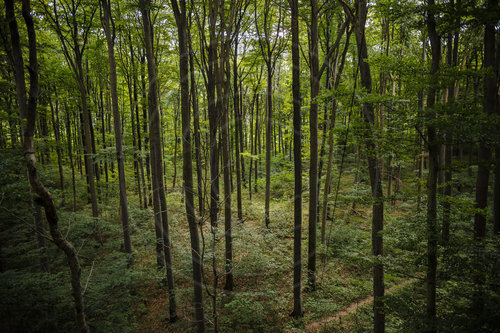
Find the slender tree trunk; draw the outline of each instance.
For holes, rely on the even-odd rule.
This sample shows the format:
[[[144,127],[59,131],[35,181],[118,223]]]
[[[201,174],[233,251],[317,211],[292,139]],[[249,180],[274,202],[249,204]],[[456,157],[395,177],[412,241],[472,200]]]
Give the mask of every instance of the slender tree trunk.
[[[77,211],[76,210],[76,187],[75,170],[73,158],[72,139],[71,128],[71,124],[69,112],[66,103],[64,107],[66,114],[65,119],[66,123],[67,139],[68,153],[70,164],[72,175],[72,181],[73,203],[73,212]]]
[[[146,207],[151,206],[152,202],[152,196],[153,188],[152,190],[151,172],[150,149],[149,145],[148,124],[149,120],[148,111],[148,103],[147,94],[145,72],[144,74],[145,57],[144,52],[141,56],[141,84],[142,100],[143,122],[142,120],[143,126],[144,146],[145,156],[146,174],[148,194],[148,198]]]
[[[135,136],[138,134],[137,130],[139,126],[139,122],[136,122],[135,117],[135,110],[137,106],[136,77],[137,74],[135,64],[135,54],[133,46],[131,42],[131,36],[129,29],[127,34],[129,45],[130,60],[131,68],[129,73],[127,74],[126,78],[128,89],[128,94],[130,106],[130,115],[131,125],[132,139],[132,143],[134,150],[133,158],[134,174],[137,184],[137,192],[139,196],[139,204],[141,207],[143,200],[143,194],[141,185],[140,166],[142,169],[142,164],[143,163],[139,164],[139,160],[141,156],[140,150],[138,148],[138,142],[140,142],[140,136]]]
[[[250,154],[255,155],[254,134],[254,103],[256,98],[256,94],[254,94],[252,103],[250,109]],[[252,180],[253,158],[249,158],[249,173],[248,177],[249,181],[249,200],[252,200]]]
[[[178,141],[177,126],[179,115],[180,109],[179,111],[179,106],[178,104],[174,112],[174,153],[173,160],[174,168],[173,183],[172,187],[175,188],[177,175],[177,163],[178,145]]]
[[[483,267],[485,259],[483,253],[483,249],[484,245],[482,243],[486,236],[486,222],[488,207],[488,191],[490,168],[492,160],[490,146],[485,141],[480,141],[478,155],[478,167],[476,185],[475,204],[476,212],[474,218],[474,238],[476,246],[476,258],[474,258],[474,279],[475,287],[472,304],[472,310],[477,317],[482,317],[484,309],[484,285],[485,281]],[[495,25],[497,22],[491,19],[487,19],[484,32],[484,52],[483,67],[492,72],[485,74],[483,81],[484,96],[483,107],[483,111],[486,115],[490,116],[494,114],[497,106],[497,79],[495,74],[495,70],[497,65],[495,61]],[[487,0],[487,12],[496,12],[498,5],[498,0]],[[483,124],[485,133],[488,129],[489,124]]]
[[[380,162],[377,144],[375,140],[375,124],[373,103],[365,102],[363,105],[363,116],[367,131],[365,141],[368,163],[368,168],[372,192],[372,197],[374,201],[372,211],[372,253],[376,260],[373,267],[374,319],[374,333],[385,332],[384,295],[384,275],[383,264],[381,258],[383,255],[383,219],[384,205],[382,187],[382,179]],[[355,25],[358,54],[358,61],[362,86],[369,94],[372,89],[372,83],[370,67],[369,63],[367,62],[368,56],[365,32],[365,28],[367,13],[367,2],[364,0],[357,0],[356,5],[357,21]]]
[[[290,0],[291,12],[292,53],[292,83],[293,105],[293,131],[294,153],[294,177],[295,181],[294,196],[294,246],[293,265],[294,269],[293,288],[293,295],[294,303],[292,316],[299,317],[303,316],[301,292],[302,280],[301,275],[302,269],[301,246],[302,218],[302,166],[301,143],[301,105],[300,82],[300,63],[298,11],[298,0]]]
[[[160,116],[158,108],[157,91],[157,79],[156,66],[153,48],[153,39],[152,24],[150,17],[149,8],[150,4],[148,0],[140,0],[139,5],[143,21],[143,26],[148,72],[149,87],[148,94],[148,109],[150,130],[149,133],[150,140],[151,168],[153,184],[153,203],[155,215],[155,221],[157,241],[157,260],[159,268],[163,268],[163,257],[161,253],[163,249],[166,269],[170,308],[169,309],[171,322],[177,320],[175,293],[170,248],[170,242],[166,201],[163,180],[161,148]]]
[[[195,213],[193,187],[192,152],[190,128],[190,112],[189,89],[189,63],[190,53],[188,49],[188,32],[186,30],[186,5],[184,0],[179,0],[180,9],[176,0],[171,0],[172,5],[177,25],[179,42],[181,101],[182,132],[183,154],[183,173],[186,213],[188,221],[191,241],[191,250],[193,270],[194,296],[195,320],[198,332],[204,332],[205,326],[203,307],[202,274],[202,266],[198,232]],[[197,98],[193,94],[191,98]]]
[[[240,103],[239,101],[240,97],[240,93],[238,89],[238,70],[237,66],[238,52],[238,33],[236,30],[235,42],[235,46],[233,64],[233,101],[235,121],[235,150],[236,156],[235,160],[236,164],[237,200],[237,207],[238,221],[242,221],[242,207],[241,180],[242,176],[241,171],[241,163],[240,148],[242,148],[241,141],[242,132],[240,128],[241,124],[240,115],[240,109],[239,111]]]
[[[481,240],[486,236],[486,217],[489,176],[491,157],[491,152],[489,147],[485,142],[480,142],[478,157],[479,159],[476,186],[476,207],[479,211],[474,215],[474,239]],[[495,28],[493,22],[489,22],[485,25],[484,42],[484,57],[483,64],[484,68],[494,70],[496,65],[495,60]],[[494,74],[486,74],[484,78],[484,98],[483,109],[485,114],[490,115],[495,112],[496,104],[496,78]],[[488,0],[488,9],[493,10],[496,6],[497,0]]]
[[[429,170],[427,182],[427,266],[427,303],[426,307],[427,323],[426,332],[436,332],[436,286],[437,264],[437,223],[436,219],[437,211],[437,202],[436,198],[439,161],[439,144],[435,126],[431,123],[436,113],[433,109],[435,103],[437,76],[441,54],[440,53],[441,46],[440,39],[436,31],[436,25],[434,13],[430,11],[427,14],[427,22],[428,32],[431,44],[432,55],[430,86],[427,96],[427,108],[432,111],[427,128],[427,140],[429,152]],[[434,0],[427,0],[430,7],[434,6]]]
[[[272,136],[272,112],[273,114],[272,105],[272,81],[271,54],[268,54],[267,69],[266,107],[266,111],[267,115],[266,120],[266,165],[265,163],[266,171],[265,200],[265,225],[268,230],[270,226],[270,219],[269,215],[270,207],[270,184],[271,180],[270,175],[271,162]]]
[[[219,110],[222,110],[221,128],[222,164],[224,183],[224,220],[225,242],[225,282],[224,289],[227,291],[232,291],[234,286],[232,267],[233,256],[232,245],[232,223],[231,200],[232,187],[231,168],[230,136],[229,123],[229,112],[230,82],[231,73],[230,72],[230,41],[226,39],[221,41],[220,52],[220,61],[219,66],[216,71],[216,79],[217,101],[220,106]],[[221,18],[219,22],[221,28],[225,32],[226,26],[223,17],[224,8],[221,6]]]
[[[308,255],[308,286],[311,290],[315,290],[316,286],[316,256],[317,220],[318,192],[317,188],[318,176],[318,103],[316,99],[319,93],[319,87],[320,81],[319,72],[318,27],[318,14],[319,9],[317,0],[310,0],[311,12],[311,23],[310,30],[311,30],[309,55],[311,66],[310,78],[311,90],[311,101],[309,117],[310,135],[310,149],[309,194],[310,198],[309,203],[309,232]]]
[[[193,125],[194,129],[195,149],[196,160],[197,180],[198,194],[199,214],[202,215],[204,211],[203,180],[203,172],[201,162],[201,142],[200,133],[199,112],[198,99],[196,87],[195,73],[194,60],[194,51],[192,50],[192,46],[190,34],[188,34],[189,60],[190,67],[191,93],[191,99],[193,111]]]
[[[255,155],[260,155],[261,151],[260,146],[260,140],[259,109],[259,95],[257,95],[256,102],[256,111],[255,109],[256,114],[255,135],[255,142],[254,147]],[[254,192],[257,193],[258,191],[258,169],[260,156],[259,158],[255,159],[254,178],[255,182],[254,187]]]
[[[132,253],[132,249],[130,236],[128,207],[126,189],[126,183],[124,165],[124,158],[121,126],[121,120],[118,102],[116,65],[114,51],[115,36],[114,25],[111,12],[111,3],[107,0],[101,0],[104,16],[102,19],[102,23],[105,31],[108,51],[108,58],[110,70],[110,90],[111,94],[114,123],[114,129],[119,179],[120,203],[121,214],[120,214],[123,232],[124,242],[124,248],[125,252],[131,255]],[[130,258],[130,263],[132,263],[132,258]]]
[[[83,118],[84,144],[84,154],[86,172],[88,177],[90,197],[92,208],[92,217],[98,217],[97,191],[95,181],[95,171],[93,158],[90,156],[93,154],[92,143],[90,119],[90,114],[87,103],[87,96],[82,65],[80,61],[77,60],[78,76],[77,74],[78,84],[83,114],[82,118]]]
[[[132,118],[135,117],[137,140],[138,160],[138,168],[140,175],[140,179],[139,183],[142,183],[142,189],[143,207],[146,209],[148,206],[148,194],[146,181],[144,173],[143,152],[142,148],[141,127],[141,122],[139,118],[139,105],[137,83],[136,71],[135,62],[134,49],[132,45],[130,33],[129,34],[129,38],[131,58],[132,70],[133,101],[134,109],[131,115]],[[139,193],[141,190],[139,188]],[[145,167],[148,168],[148,166]]]

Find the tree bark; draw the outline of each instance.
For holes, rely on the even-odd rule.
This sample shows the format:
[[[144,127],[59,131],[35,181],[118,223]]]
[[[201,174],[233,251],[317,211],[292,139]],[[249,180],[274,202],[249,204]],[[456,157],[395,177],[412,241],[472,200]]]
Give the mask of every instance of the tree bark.
[[[198,97],[196,93],[195,67],[194,66],[194,52],[192,48],[190,33],[188,33],[189,60],[190,68],[191,99],[193,111],[193,124],[194,130],[195,148],[196,162],[197,178],[198,196],[199,214],[202,215],[204,211],[203,182],[203,172],[201,162],[201,142],[200,133],[199,114]]]
[[[301,105],[300,82],[300,63],[298,11],[298,0],[290,0],[291,12],[292,53],[292,83],[293,105],[293,126],[294,158],[294,177],[295,181],[294,196],[294,247],[293,268],[294,272],[293,285],[293,293],[294,303],[292,315],[297,318],[303,316],[301,290],[302,280],[301,275],[302,269],[301,246],[302,218],[302,166],[301,143]]]
[[[238,53],[238,31],[236,31],[235,40],[233,66],[233,102],[235,121],[235,150],[236,156],[235,160],[236,164],[236,176],[237,198],[237,209],[238,221],[242,221],[242,197],[241,180],[242,176],[241,171],[241,163],[240,148],[242,148],[241,139],[242,133],[241,128],[240,109],[239,111],[240,103],[240,97],[238,87],[238,69],[237,65]]]
[[[309,56],[311,65],[310,78],[311,101],[309,117],[310,135],[310,153],[309,186],[309,219],[308,266],[308,286],[311,290],[315,290],[316,286],[316,246],[317,230],[316,232],[318,209],[317,211],[318,201],[318,191],[317,187],[318,179],[318,103],[316,99],[319,93],[319,86],[320,82],[319,71],[318,36],[318,21],[319,9],[317,0],[310,0],[311,9],[310,42]]]
[[[372,253],[375,258],[375,263],[373,268],[374,318],[374,332],[385,332],[384,298],[384,279],[383,264],[381,258],[383,255],[383,222],[384,202],[382,188],[382,179],[379,155],[376,141],[375,140],[375,128],[374,109],[373,104],[367,101],[363,105],[363,117],[367,131],[365,141],[373,202],[372,213]],[[367,61],[368,57],[365,32],[365,28],[367,13],[367,4],[366,0],[356,0],[356,11],[357,15],[355,24],[358,55],[358,62],[362,87],[369,93],[372,91],[372,82],[370,66]]]
[[[193,270],[194,296],[195,322],[198,332],[204,332],[205,326],[203,307],[202,276],[202,266],[198,232],[195,213],[193,187],[192,152],[190,128],[190,112],[189,89],[189,57],[190,53],[188,49],[188,32],[185,30],[187,25],[185,0],[171,0],[178,31],[179,44],[181,100],[182,133],[183,153],[183,173],[186,213],[188,221],[191,241],[191,250]],[[192,98],[197,98],[193,94]]]
[[[437,202],[436,197],[438,176],[439,158],[439,151],[440,147],[435,127],[432,122],[436,115],[433,109],[435,104],[436,94],[437,75],[441,54],[441,47],[440,39],[436,31],[436,24],[433,11],[429,10],[427,14],[427,25],[432,54],[430,74],[430,86],[427,96],[427,107],[430,111],[427,128],[427,140],[429,152],[429,170],[427,183],[427,265],[428,263],[426,280],[427,286],[427,303],[426,308],[427,332],[436,332],[436,286],[437,264]],[[435,6],[434,0],[428,0],[427,4],[430,8]]]

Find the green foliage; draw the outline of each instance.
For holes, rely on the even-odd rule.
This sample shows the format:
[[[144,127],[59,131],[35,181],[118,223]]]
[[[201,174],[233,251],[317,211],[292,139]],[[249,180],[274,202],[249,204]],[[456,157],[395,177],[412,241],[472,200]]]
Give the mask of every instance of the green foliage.
[[[232,300],[224,305],[224,310],[227,311],[228,317],[224,318],[223,322],[227,327],[231,327],[231,330],[243,330],[246,332],[258,332],[263,331],[265,327],[269,327],[266,321],[264,305],[256,299],[252,294],[239,293],[234,296]]]
[[[9,270],[0,274],[0,311],[1,315],[0,326],[0,330],[7,332],[19,331],[28,332],[39,332],[43,331],[62,332],[67,332],[76,331],[76,324],[74,320],[74,312],[71,298],[69,281],[65,273],[53,274],[40,273],[17,270]]]

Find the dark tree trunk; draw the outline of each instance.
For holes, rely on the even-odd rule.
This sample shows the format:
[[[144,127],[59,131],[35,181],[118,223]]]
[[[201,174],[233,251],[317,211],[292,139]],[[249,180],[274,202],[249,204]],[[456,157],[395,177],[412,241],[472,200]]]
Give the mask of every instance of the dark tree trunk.
[[[226,281],[224,287],[225,290],[232,291],[234,286],[232,268],[232,262],[233,258],[232,249],[232,223],[231,200],[232,185],[231,184],[231,163],[230,156],[231,156],[229,139],[230,141],[229,120],[228,110],[229,88],[230,77],[229,52],[229,46],[224,42],[222,46],[222,54],[220,66],[221,73],[220,75],[222,80],[219,81],[220,88],[218,88],[218,93],[222,99],[222,117],[221,128],[222,148],[223,152],[222,156],[224,184],[224,210],[225,232],[225,275]],[[226,71],[226,81],[222,83],[224,75],[223,71]]]
[[[35,30],[33,22],[29,0],[22,0],[22,12],[27,28],[29,48],[29,73],[30,81],[28,98],[26,94],[26,85],[24,77],[24,67],[19,34],[14,12],[14,4],[12,0],[5,0],[6,14],[10,30],[16,87],[20,117],[27,121],[23,130],[23,152],[27,169],[28,179],[32,190],[37,196],[36,203],[44,207],[52,238],[57,247],[63,251],[66,255],[71,273],[71,282],[78,326],[80,332],[90,332],[86,323],[80,279],[81,271],[76,250],[63,236],[58,226],[58,218],[56,208],[51,195],[40,181],[36,165],[34,137],[39,84],[38,79],[38,67]]]
[[[157,241],[157,260],[159,268],[163,268],[163,255],[160,255],[163,249],[166,269],[170,308],[169,309],[171,322],[177,320],[175,293],[170,248],[170,242],[166,201],[163,180],[161,145],[160,116],[158,108],[157,91],[157,71],[153,48],[153,29],[149,11],[150,4],[148,0],[140,0],[139,5],[142,17],[148,72],[149,87],[148,94],[148,102],[150,150],[151,168],[153,184],[153,203],[155,215],[155,221]]]
[[[195,148],[196,162],[197,178],[198,196],[199,214],[202,215],[204,211],[203,182],[203,173],[201,161],[201,142],[200,133],[199,112],[198,99],[196,87],[195,73],[194,60],[194,51],[192,50],[192,46],[190,34],[188,33],[189,60],[190,68],[191,99],[193,111],[193,124],[194,130]]]
[[[270,173],[271,161],[272,127],[272,112],[273,114],[272,105],[272,71],[270,59],[267,64],[267,77],[266,100],[266,160],[265,165],[266,171],[265,200],[265,225],[268,230],[270,226],[270,219],[269,215],[270,209]],[[268,58],[272,57],[268,54]]]
[[[182,132],[183,152],[183,173],[186,213],[188,221],[191,241],[191,248],[193,271],[194,295],[195,321],[198,332],[204,332],[205,326],[203,307],[202,274],[201,251],[200,253],[199,239],[194,206],[193,181],[192,158],[192,151],[190,129],[190,113],[189,90],[189,57],[190,53],[188,49],[188,32],[185,30],[187,25],[185,0],[180,0],[178,5],[177,0],[171,0],[177,26],[179,42],[181,101]],[[197,98],[193,94],[191,98]]]
[[[316,256],[317,220],[318,192],[317,188],[318,178],[318,104],[316,99],[319,93],[320,82],[319,71],[318,28],[318,21],[319,9],[317,0],[310,0],[311,12],[310,41],[309,55],[311,67],[310,75],[311,93],[311,101],[309,117],[310,135],[310,158],[309,181],[309,223],[308,262],[308,286],[311,290],[315,290],[316,286]]]
[[[294,234],[293,281],[293,296],[294,302],[292,316],[299,317],[303,316],[302,306],[301,289],[302,281],[301,274],[302,270],[301,247],[302,215],[302,167],[301,144],[301,105],[300,82],[300,52],[299,47],[298,0],[290,0],[291,12],[292,53],[292,83],[293,105],[293,131],[294,153],[294,177],[295,181],[294,196]]]
[[[256,104],[255,114],[256,119],[255,124],[255,133],[254,154],[256,155],[260,155],[261,150],[260,149],[260,139],[259,118],[259,96],[257,93]],[[258,169],[260,156],[259,158],[255,159],[254,178],[254,192],[257,193],[258,191]]]
[[[134,149],[133,157],[134,175],[137,185],[137,192],[139,196],[139,204],[141,207],[143,200],[143,194],[141,184],[140,169],[138,168],[143,166],[139,164],[140,152],[138,148],[138,143],[141,139],[135,135],[137,135],[137,129],[139,126],[139,122],[136,122],[135,115],[135,110],[137,106],[136,79],[137,74],[135,64],[135,54],[131,39],[130,29],[127,30],[127,37],[129,45],[130,65],[131,66],[129,71],[125,73],[125,79],[127,83],[129,103],[130,105],[130,115],[132,139],[132,145]],[[126,49],[122,45],[121,52],[125,53]],[[122,58],[127,58],[123,54]]]
[[[143,207],[146,209],[148,206],[148,194],[146,182],[144,172],[144,165],[143,160],[141,130],[139,114],[139,105],[137,83],[137,73],[135,63],[135,58],[134,49],[132,45],[130,31],[128,37],[129,37],[131,60],[132,70],[132,74],[131,76],[133,92],[132,94],[133,98],[133,110],[131,110],[131,118],[135,118],[136,130],[137,138],[138,162],[138,169],[140,176],[140,181],[138,180],[139,187],[142,182],[142,191]],[[139,193],[141,192],[141,188],[139,188]]]
[[[64,108],[66,113],[65,119],[66,123],[67,139],[68,153],[72,175],[72,181],[73,203],[73,210],[75,213],[76,209],[76,187],[75,170],[73,158],[72,139],[71,128],[71,124],[69,112],[66,103]]]
[[[366,101],[363,105],[363,117],[366,127],[366,134],[365,141],[372,194],[372,197],[374,201],[372,211],[372,253],[376,260],[373,267],[374,321],[374,325],[373,329],[376,333],[385,331],[384,299],[384,275],[383,264],[381,258],[383,255],[383,219],[384,205],[382,189],[382,179],[379,155],[376,141],[375,140],[375,120],[373,104]],[[372,89],[372,83],[370,66],[367,61],[368,57],[365,33],[365,28],[367,13],[367,2],[364,0],[358,0],[356,3],[357,22],[355,24],[358,55],[358,62],[361,81],[361,85],[369,94]]]
[[[238,69],[237,65],[238,53],[238,31],[236,31],[235,42],[235,46],[233,64],[233,100],[235,123],[235,152],[236,156],[235,160],[236,164],[237,208],[238,221],[242,221],[242,207],[241,180],[242,176],[241,171],[241,163],[240,148],[242,148],[241,142],[242,142],[241,138],[242,134],[241,128],[240,109],[239,111],[240,103],[239,101],[240,97],[238,87]]]
[[[484,286],[485,281],[483,269],[483,264],[485,260],[482,241],[486,238],[486,222],[488,207],[488,190],[490,169],[492,160],[490,147],[487,142],[481,140],[479,144],[478,161],[478,167],[476,185],[475,204],[476,212],[474,218],[474,239],[476,242],[476,258],[474,258],[475,267],[474,278],[475,287],[472,304],[472,310],[477,317],[482,317],[484,309]],[[491,19],[487,19],[484,32],[484,52],[483,67],[491,72],[485,74],[483,81],[484,96],[483,107],[483,112],[490,117],[494,114],[497,106],[497,83],[495,71],[497,65],[495,61],[495,25],[497,22]],[[496,12],[498,5],[498,0],[487,0],[487,12]],[[489,124],[484,124],[484,133],[487,133]]]
[[[436,197],[438,176],[439,158],[439,152],[440,146],[436,132],[436,129],[432,122],[436,115],[433,109],[435,103],[436,95],[437,71],[438,73],[441,54],[440,39],[436,31],[436,24],[433,11],[427,12],[427,25],[429,37],[431,44],[432,56],[430,74],[430,86],[427,96],[427,109],[431,110],[427,127],[427,140],[429,152],[429,170],[427,183],[427,265],[428,263],[426,280],[427,286],[427,302],[426,309],[427,323],[426,332],[436,332],[436,286],[437,264],[437,202]],[[428,0],[428,6],[434,7],[434,0]]]
[[[484,142],[480,142],[478,157],[478,171],[477,173],[475,206],[478,210],[474,217],[474,239],[481,240],[486,236],[486,224],[489,175],[491,160],[491,152],[489,146]],[[495,24],[492,22],[487,22],[485,26],[484,39],[484,57],[483,64],[484,68],[492,70],[492,74],[486,74],[484,78],[484,95],[483,110],[486,115],[491,115],[495,112],[496,106],[496,78],[494,72],[496,66],[495,59]],[[494,10],[497,6],[497,0],[489,0],[487,5],[489,10]]]
[[[152,195],[153,191],[151,177],[150,149],[149,145],[148,124],[149,120],[148,111],[148,104],[146,84],[145,72],[145,56],[142,52],[141,59],[141,83],[142,103],[141,103],[143,114],[142,124],[143,124],[144,147],[145,155],[146,177],[147,181],[148,197],[146,207],[152,205]]]

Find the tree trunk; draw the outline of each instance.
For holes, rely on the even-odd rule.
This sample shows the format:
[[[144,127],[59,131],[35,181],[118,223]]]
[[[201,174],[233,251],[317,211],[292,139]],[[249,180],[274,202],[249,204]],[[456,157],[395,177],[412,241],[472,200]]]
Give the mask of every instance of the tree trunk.
[[[241,175],[241,161],[240,150],[242,141],[240,137],[242,136],[242,132],[240,128],[241,124],[240,116],[240,112],[239,108],[240,104],[239,100],[240,98],[238,87],[238,73],[237,69],[238,49],[238,31],[236,31],[235,42],[235,46],[233,64],[233,101],[235,121],[235,150],[236,156],[235,160],[236,164],[237,206],[238,221],[242,221],[242,212]]]
[[[318,173],[318,106],[317,97],[319,93],[319,86],[320,82],[319,71],[318,36],[318,20],[319,10],[317,0],[310,0],[311,10],[311,23],[310,30],[311,30],[309,55],[311,67],[310,77],[311,91],[311,101],[309,117],[310,135],[310,155],[309,188],[309,225],[308,262],[308,286],[311,290],[315,290],[316,286],[316,241],[317,233],[316,229],[317,223],[318,189],[317,191]]]
[[[368,163],[368,168],[372,192],[372,197],[374,201],[372,211],[372,253],[376,260],[373,268],[374,318],[374,332],[385,332],[384,298],[384,279],[383,264],[381,258],[383,255],[383,219],[384,205],[382,189],[382,179],[379,155],[375,138],[375,124],[373,103],[365,102],[363,105],[363,116],[367,131],[365,141]],[[367,61],[368,57],[366,40],[365,35],[365,27],[367,12],[367,4],[365,0],[356,0],[357,10],[357,21],[355,25],[358,54],[358,62],[360,73],[361,85],[369,94],[372,89],[372,83],[370,66]]]
[[[66,124],[67,138],[68,154],[70,162],[70,165],[72,173],[72,182],[73,202],[73,212],[77,211],[76,210],[76,187],[75,170],[73,158],[72,140],[71,125],[70,117],[68,109],[66,103],[64,107],[66,114],[65,118]]]
[[[22,0],[22,12],[27,28],[29,47],[29,72],[30,82],[28,99],[26,95],[26,85],[24,77],[24,67],[19,34],[14,12],[14,4],[12,0],[5,0],[6,16],[9,21],[15,77],[20,119],[25,119],[26,123],[23,129],[23,152],[27,169],[28,179],[32,190],[37,196],[36,203],[44,207],[52,238],[57,247],[63,251],[66,255],[71,273],[71,282],[78,326],[80,332],[89,332],[85,317],[84,306],[80,281],[81,270],[76,250],[63,236],[58,226],[58,218],[56,208],[51,195],[40,181],[36,165],[34,137],[39,84],[38,83],[38,66],[36,44],[36,34],[31,13],[29,0]]]
[[[114,122],[114,129],[119,179],[119,192],[121,214],[120,214],[123,232],[124,242],[124,251],[132,256],[132,251],[129,224],[129,218],[126,188],[126,183],[124,165],[123,140],[122,141],[121,120],[118,102],[116,65],[114,51],[115,36],[114,25],[111,12],[111,3],[106,0],[102,0],[102,5],[104,16],[102,21],[106,36],[110,71],[110,89]],[[130,257],[130,265],[132,262],[132,257]]]
[[[488,143],[481,140],[479,144],[478,161],[478,167],[476,185],[475,204],[476,212],[474,218],[474,237],[476,248],[474,261],[475,265],[474,270],[474,279],[475,287],[472,304],[472,310],[477,317],[482,317],[484,309],[484,286],[485,281],[483,269],[483,264],[485,260],[482,241],[486,238],[486,220],[488,213],[488,193],[489,177],[491,161],[491,152]],[[497,65],[495,61],[495,28],[496,20],[487,19],[484,32],[484,51],[483,68],[491,72],[485,74],[483,81],[484,96],[483,107],[483,112],[490,117],[494,114],[497,106],[497,79],[495,74],[495,70]],[[498,0],[487,0],[487,12],[496,12],[498,5]],[[489,124],[484,124],[484,133],[487,133]]]
[[[192,152],[190,128],[190,112],[189,89],[189,59],[190,53],[188,49],[188,33],[186,30],[186,5],[184,0],[179,0],[180,9],[176,0],[171,0],[177,26],[179,41],[181,99],[182,134],[183,150],[183,173],[186,213],[188,221],[191,241],[191,250],[193,270],[194,296],[195,320],[198,332],[204,332],[205,326],[203,307],[202,272],[202,266],[198,232],[195,213],[193,187]],[[197,98],[193,94],[191,98]]]
[[[426,309],[427,323],[426,332],[436,332],[436,283],[437,261],[437,223],[436,219],[437,211],[437,202],[436,198],[439,161],[439,147],[440,147],[436,133],[436,129],[432,122],[435,117],[435,112],[433,109],[435,103],[437,76],[441,54],[441,50],[440,39],[436,31],[436,25],[434,13],[430,11],[427,14],[427,22],[428,32],[431,44],[432,56],[432,60],[430,72],[430,87],[427,96],[427,108],[432,111],[429,116],[429,123],[427,126],[427,140],[429,152],[429,170],[427,182],[427,262],[427,302]],[[434,7],[434,0],[427,0],[430,7]]]
[[[197,180],[199,207],[199,214],[202,215],[204,211],[203,183],[203,172],[201,162],[201,142],[200,133],[199,114],[198,97],[196,93],[195,69],[194,64],[194,53],[192,49],[192,45],[190,35],[188,33],[189,60],[190,66],[191,92],[191,99],[193,110],[193,125],[194,129],[195,149],[196,160]]]
[[[166,269],[170,308],[169,309],[171,322],[177,320],[175,293],[170,248],[170,242],[166,201],[163,180],[162,164],[161,145],[160,116],[158,108],[157,93],[157,80],[156,65],[153,48],[153,39],[152,24],[150,17],[149,8],[150,4],[148,0],[140,0],[139,5],[143,21],[143,26],[148,72],[149,87],[148,92],[148,104],[150,149],[151,169],[153,184],[153,203],[155,215],[155,221],[157,241],[157,260],[159,268],[163,268],[163,257],[161,253],[163,249]]]
[[[270,184],[271,180],[270,175],[271,162],[272,136],[272,112],[273,114],[272,105],[272,80],[271,55],[268,53],[267,70],[266,106],[267,115],[266,120],[266,161],[265,165],[266,171],[265,200],[265,225],[268,230],[270,226],[270,218],[269,214],[270,208]]]
[[[302,280],[301,275],[302,269],[301,246],[302,216],[302,167],[301,144],[301,106],[300,83],[300,63],[298,11],[298,0],[290,0],[291,12],[292,53],[292,83],[293,105],[293,131],[294,153],[294,178],[295,182],[294,195],[294,234],[293,281],[293,293],[294,303],[292,315],[297,318],[303,316],[302,305],[301,290]]]

